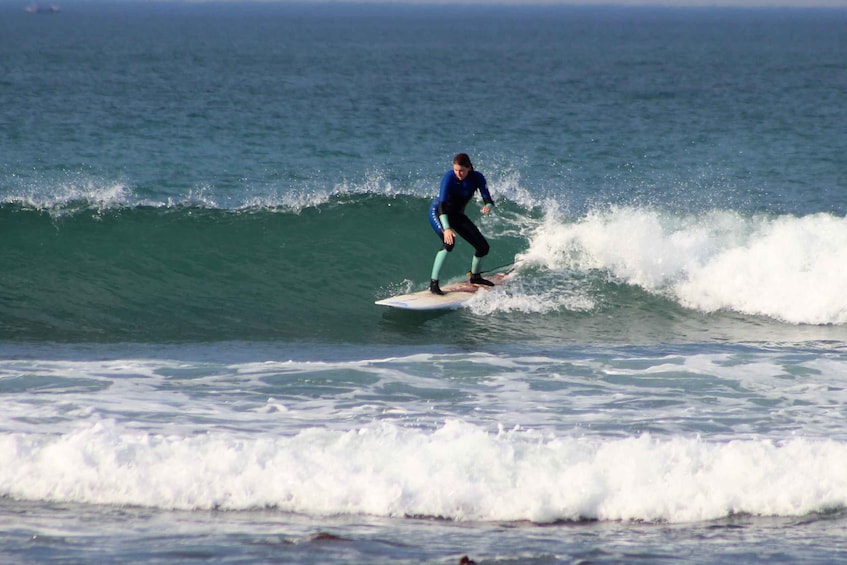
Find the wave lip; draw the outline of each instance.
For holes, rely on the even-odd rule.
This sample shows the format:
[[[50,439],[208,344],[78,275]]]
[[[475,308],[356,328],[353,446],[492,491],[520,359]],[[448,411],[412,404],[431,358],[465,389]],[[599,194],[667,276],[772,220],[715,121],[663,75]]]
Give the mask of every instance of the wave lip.
[[[34,190],[23,189],[12,192],[3,196],[0,206],[15,205],[25,210],[47,211],[56,216],[60,216],[86,210],[97,210],[101,211],[120,208],[128,205],[132,202],[133,196],[132,190],[122,183],[118,182],[99,182],[92,179],[88,179],[80,181],[70,181],[52,185],[49,190]]]

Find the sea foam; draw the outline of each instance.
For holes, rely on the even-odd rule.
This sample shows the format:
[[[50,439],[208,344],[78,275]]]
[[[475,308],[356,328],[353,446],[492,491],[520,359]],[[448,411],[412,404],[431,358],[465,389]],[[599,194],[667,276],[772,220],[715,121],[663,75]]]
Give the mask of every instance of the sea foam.
[[[847,219],[823,213],[799,217],[787,215],[775,217],[763,216],[746,217],[733,212],[715,210],[699,215],[682,217],[649,208],[616,207],[591,213],[577,220],[567,219],[558,214],[549,214],[531,236],[528,250],[518,258],[525,263],[565,271],[603,270],[620,281],[672,299],[682,306],[707,312],[726,310],[767,317],[794,324],[842,324],[847,322],[847,297],[843,292],[847,281]]]
[[[315,515],[356,514],[435,517],[458,520],[531,521],[544,523],[563,520],[635,520],[681,522],[717,519],[740,513],[771,516],[795,516],[842,507],[847,503],[847,478],[841,470],[847,463],[847,446],[842,442],[795,439],[782,443],[754,440],[712,443],[685,436],[659,440],[648,435],[619,439],[547,436],[518,429],[490,431],[459,420],[450,420],[434,431],[406,429],[387,422],[342,432],[313,427],[289,437],[236,438],[222,431],[195,436],[154,435],[122,430],[113,422],[103,421],[61,436],[6,434],[0,437],[4,463],[0,468],[0,495],[24,499],[184,509],[236,510],[271,507],[283,511]]]

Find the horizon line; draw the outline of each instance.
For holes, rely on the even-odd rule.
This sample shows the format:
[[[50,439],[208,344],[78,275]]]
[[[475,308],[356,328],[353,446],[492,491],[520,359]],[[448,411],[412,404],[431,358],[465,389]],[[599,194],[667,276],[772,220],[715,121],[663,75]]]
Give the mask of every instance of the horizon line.
[[[19,5],[25,7],[29,6],[52,5],[56,6],[86,4],[190,4],[199,5],[203,4],[254,5],[258,4],[273,5],[309,5],[324,6],[341,5],[430,6],[492,6],[537,7],[569,6],[576,7],[607,7],[699,9],[709,8],[752,9],[784,8],[797,9],[832,9],[847,8],[847,0],[73,0],[67,3],[60,0],[31,1],[23,0],[0,0],[0,5]]]

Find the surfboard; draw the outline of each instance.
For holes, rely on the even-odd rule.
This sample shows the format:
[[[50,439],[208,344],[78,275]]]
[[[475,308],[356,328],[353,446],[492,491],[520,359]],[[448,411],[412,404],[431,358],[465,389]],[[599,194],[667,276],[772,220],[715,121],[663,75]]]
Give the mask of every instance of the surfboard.
[[[441,287],[445,295],[437,295],[432,293],[427,289],[422,291],[399,295],[379,300],[374,304],[402,309],[423,311],[432,310],[455,309],[461,307],[479,291],[487,291],[493,287],[474,285],[469,282],[464,282],[451,284]],[[486,275],[486,278],[497,285],[502,284],[507,275],[498,273],[499,274]]]

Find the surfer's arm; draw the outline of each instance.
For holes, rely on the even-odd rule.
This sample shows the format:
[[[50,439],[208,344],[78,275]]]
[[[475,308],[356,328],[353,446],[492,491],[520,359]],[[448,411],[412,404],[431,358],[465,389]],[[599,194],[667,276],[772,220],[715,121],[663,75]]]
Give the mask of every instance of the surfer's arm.
[[[445,205],[450,196],[450,190],[453,172],[449,170],[442,178],[439,191],[438,202],[438,214],[442,216],[446,214],[446,210]],[[447,228],[447,224],[443,224],[446,230]]]
[[[453,171],[448,171],[443,177],[441,182],[437,208],[438,218],[442,228],[444,244],[451,245],[454,243],[455,233],[450,226],[449,223],[446,206],[445,205],[449,197]]]
[[[483,200],[484,204],[482,209],[482,213],[485,214],[489,213],[494,205],[493,199],[492,198],[487,187],[487,182],[484,176],[480,173],[478,173],[479,181],[479,186],[478,188]]]
[[[453,245],[455,237],[455,233],[453,229],[449,226],[448,215],[443,213],[439,215],[439,220],[441,224],[443,231],[443,238],[444,242],[448,245]]]

